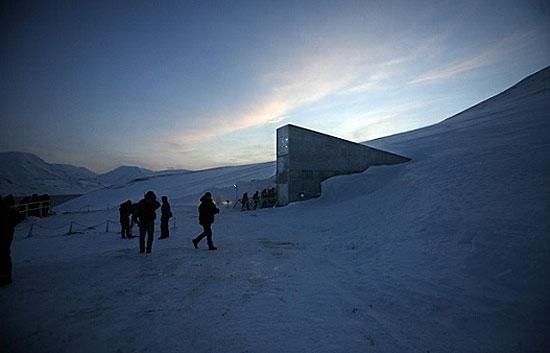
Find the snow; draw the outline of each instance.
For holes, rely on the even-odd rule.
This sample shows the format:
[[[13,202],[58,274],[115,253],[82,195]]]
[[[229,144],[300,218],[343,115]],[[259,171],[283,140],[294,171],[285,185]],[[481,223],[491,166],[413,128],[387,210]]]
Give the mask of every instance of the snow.
[[[256,188],[263,188],[274,185],[275,162],[269,162],[258,164],[217,168],[199,171],[179,171],[163,174],[157,174],[147,177],[140,178],[126,185],[110,187],[86,194],[61,205],[56,210],[60,212],[72,212],[86,210],[102,210],[112,208],[117,208],[122,201],[129,199],[137,202],[143,197],[144,191],[153,190],[158,196],[167,195],[173,204],[196,204],[199,197],[206,191],[210,191],[220,200],[235,200],[235,190],[233,185],[237,183],[239,196],[246,191],[250,192]]]
[[[105,173],[98,176],[99,181],[105,185],[123,185],[137,178],[150,176],[156,173],[151,170],[134,166],[120,166],[110,171]]]
[[[10,194],[25,196],[35,193],[40,194],[47,193],[53,195],[79,195],[107,187],[120,187],[132,182],[156,176],[166,176],[174,174],[183,174],[192,171],[181,169],[154,171],[136,166],[121,166],[102,174],[98,174],[86,168],[65,164],[50,164],[34,154],[21,152],[0,152],[0,195]]]
[[[501,94],[431,127],[368,142],[373,146],[410,156],[413,161],[401,165],[371,168],[360,174],[332,178],[323,183],[322,197],[281,208],[242,212],[224,206],[213,227],[218,252],[208,252],[204,243],[196,251],[189,240],[201,231],[196,219],[197,195],[212,189],[226,198],[234,198],[233,184],[237,181],[244,191],[273,182],[274,163],[234,167],[154,177],[123,186],[96,191],[62,205],[54,217],[35,221],[34,236],[26,239],[31,222],[19,225],[13,247],[15,284],[0,291],[1,331],[0,349],[6,352],[354,352],[550,352],[550,221],[548,217],[550,161],[550,69],[545,69]],[[117,218],[116,204],[128,198],[136,200],[148,189],[170,196],[177,224],[169,240],[154,241],[152,255],[139,255],[136,241],[121,240],[117,234],[105,231],[105,225],[70,236],[62,236],[71,221],[88,226]]]
[[[35,193],[42,194],[46,193],[53,194],[79,194],[103,187],[101,183],[96,179],[97,175],[93,172],[85,168],[64,164],[51,164],[46,162],[34,154],[18,152],[0,152],[0,194],[29,195]]]

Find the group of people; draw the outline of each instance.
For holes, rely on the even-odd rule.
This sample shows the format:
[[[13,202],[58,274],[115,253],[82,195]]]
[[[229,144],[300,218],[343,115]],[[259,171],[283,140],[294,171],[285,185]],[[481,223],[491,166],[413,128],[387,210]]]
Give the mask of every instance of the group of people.
[[[119,208],[121,229],[121,237],[124,239],[132,239],[132,228],[133,224],[137,224],[139,228],[139,247],[140,253],[151,253],[154,236],[154,227],[156,216],[156,211],[160,206],[161,210],[161,234],[159,239],[167,239],[169,236],[169,221],[173,216],[167,196],[162,196],[162,206],[157,200],[155,193],[149,190],[138,203],[133,203],[129,200],[121,204]],[[208,250],[217,250],[213,243],[211,226],[214,222],[215,215],[219,213],[219,210],[214,203],[210,192],[206,192],[200,199],[199,212],[199,223],[203,228],[203,232],[191,241],[195,249],[199,244],[202,239],[207,238]]]
[[[156,218],[156,210],[161,206],[161,234],[159,239],[165,239],[169,238],[169,221],[173,216],[167,196],[162,196],[162,206],[157,200],[155,193],[151,190],[144,194],[144,198],[137,203],[132,203],[132,201],[128,200],[120,205],[119,210],[121,229],[121,235],[122,239],[132,239],[132,229],[134,224],[137,224],[139,228],[140,248],[140,253],[151,253],[154,234],[154,222]],[[147,235],[147,243],[144,242]]]
[[[165,239],[169,237],[169,221],[173,216],[167,196],[161,197],[162,205],[158,202],[154,191],[148,191],[138,203],[133,203],[129,200],[121,204],[119,209],[120,213],[121,235],[123,239],[132,239],[132,225],[137,224],[139,228],[139,253],[151,253],[154,236],[154,227],[157,209],[161,207],[161,235],[159,239]],[[0,286],[6,286],[12,282],[12,271],[11,246],[14,236],[15,228],[25,217],[15,206],[15,199],[11,194],[0,199]],[[203,228],[203,232],[191,240],[193,245],[196,249],[203,238],[207,238],[208,250],[217,250],[212,238],[212,226],[215,216],[219,211],[212,199],[211,193],[207,192],[200,198],[199,213],[199,223]]]
[[[262,190],[261,194],[257,190],[252,197],[252,206],[251,206],[249,197],[247,192],[244,193],[241,199],[241,211],[249,210],[253,209],[254,210],[260,207],[260,208],[273,207],[277,204],[277,195],[276,190],[273,186],[273,188],[266,188]]]
[[[6,286],[12,282],[12,271],[11,248],[15,230],[15,226],[21,222],[24,218],[15,207],[15,200],[12,195],[8,195],[5,197],[0,197],[0,286]]]

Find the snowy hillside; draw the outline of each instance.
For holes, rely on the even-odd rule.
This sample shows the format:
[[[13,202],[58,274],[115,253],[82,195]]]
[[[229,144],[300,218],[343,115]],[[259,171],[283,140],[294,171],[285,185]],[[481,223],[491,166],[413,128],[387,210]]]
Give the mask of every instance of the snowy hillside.
[[[277,208],[245,212],[223,207],[213,227],[217,252],[193,249],[190,239],[201,231],[196,219],[197,195],[214,187],[219,193],[229,194],[235,181],[268,182],[274,171],[274,163],[227,168],[149,179],[91,193],[64,205],[66,213],[36,222],[29,239],[30,222],[18,226],[14,247],[14,284],[0,292],[0,332],[10,339],[0,341],[3,352],[376,352],[550,352],[550,179],[550,68],[529,77],[512,88],[441,123],[426,128],[373,141],[368,144],[412,157],[411,163],[371,168],[363,173],[326,180],[321,198]],[[136,200],[149,188],[171,197],[177,226],[169,240],[155,241],[152,255],[139,255],[136,242],[123,240],[102,222],[119,216],[113,206],[128,198]],[[81,233],[70,237],[62,235],[71,221]],[[75,212],[86,208],[94,212]],[[85,226],[103,224],[93,229]]]
[[[127,183],[137,178],[150,176],[156,173],[151,170],[134,166],[120,166],[110,171],[105,173],[98,176],[100,182],[105,185],[122,185]]]
[[[259,189],[274,185],[275,165],[274,161],[260,164],[217,168],[192,172],[188,171],[179,172],[175,171],[167,174],[156,174],[149,177],[144,177],[123,186],[116,186],[96,191],[70,201],[60,206],[56,211],[61,212],[87,210],[101,210],[109,208],[116,208],[123,201],[130,199],[136,201],[142,198],[145,191],[152,190],[156,192],[158,196],[168,195],[174,204],[188,203],[195,204],[200,195],[206,191],[210,190],[220,199],[235,199],[235,182],[239,187],[239,195],[246,191],[252,192]]]
[[[18,152],[0,152],[0,194],[28,195],[33,193],[68,194],[75,194],[84,193],[102,187],[95,173],[85,168],[64,164],[50,164],[33,154]]]

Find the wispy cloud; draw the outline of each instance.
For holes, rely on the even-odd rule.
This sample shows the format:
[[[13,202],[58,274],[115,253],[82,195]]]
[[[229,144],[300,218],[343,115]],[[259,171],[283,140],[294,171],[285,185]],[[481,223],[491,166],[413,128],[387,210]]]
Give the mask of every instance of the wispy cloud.
[[[347,119],[338,128],[339,136],[356,141],[363,141],[395,133],[397,128],[395,123],[395,119],[400,119],[404,117],[409,117],[410,114],[434,103],[435,99],[431,100],[417,101],[393,104],[389,107],[376,109],[360,115]]]
[[[516,49],[520,46],[524,45],[525,41],[531,39],[534,34],[533,30],[527,32],[517,33],[503,39],[493,46],[472,57],[443,66],[425,73],[408,82],[408,84],[416,84],[450,79],[464,73],[492,63],[498,60]]]
[[[207,118],[204,125],[206,128],[187,129],[169,139],[174,145],[181,145],[181,149],[189,149],[191,145],[213,139],[242,130],[277,123],[283,120],[287,114],[303,105],[316,102],[331,95],[345,95],[358,94],[382,87],[383,83],[402,71],[405,65],[432,52],[444,38],[440,35],[420,41],[413,51],[398,53],[383,45],[362,47],[336,47],[327,45],[324,49],[314,48],[309,53],[305,51],[292,60],[292,64],[287,69],[262,73],[255,79],[264,93],[251,98],[251,102],[237,107],[239,109]]]
[[[305,55],[297,61],[293,68],[282,71],[266,73],[257,77],[258,85],[263,86],[265,92],[256,97],[251,97],[252,102],[238,108],[239,110],[209,118],[205,123],[209,128],[203,129],[188,129],[172,139],[172,143],[186,144],[209,140],[244,129],[280,122],[289,111],[304,104],[314,102],[338,91],[350,84],[358,76],[361,63],[358,56],[349,53],[337,52],[330,54]]]

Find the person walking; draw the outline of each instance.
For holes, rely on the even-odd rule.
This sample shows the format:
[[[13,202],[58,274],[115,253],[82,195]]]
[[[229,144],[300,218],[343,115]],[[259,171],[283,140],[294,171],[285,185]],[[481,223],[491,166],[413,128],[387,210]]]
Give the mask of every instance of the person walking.
[[[161,235],[159,239],[167,239],[169,236],[169,221],[173,214],[172,215],[170,204],[169,204],[167,196],[162,196],[161,217]]]
[[[208,249],[211,250],[217,250],[217,247],[214,246],[212,239],[212,233],[211,226],[214,222],[215,214],[219,214],[219,210],[214,203],[210,192],[206,192],[201,198],[200,201],[201,203],[198,209],[199,211],[199,223],[203,228],[203,232],[191,241],[196,250],[198,247],[198,243],[205,237],[207,237]]]
[[[121,235],[122,239],[131,238],[130,225],[130,217],[132,210],[132,203],[129,199],[123,203],[121,203],[119,207],[119,211],[121,230]]]
[[[0,201],[0,286],[6,286],[12,283],[12,270],[11,247],[13,240],[16,225],[22,221],[24,217],[14,208],[15,201],[12,195],[8,195],[4,199]]]
[[[142,200],[138,202],[137,218],[136,220],[139,227],[140,239],[139,238],[140,253],[151,253],[154,236],[154,221],[156,218],[156,210],[160,207],[160,203],[156,199],[156,194],[152,191],[148,191]],[[145,236],[147,233],[147,246],[145,246]]]

